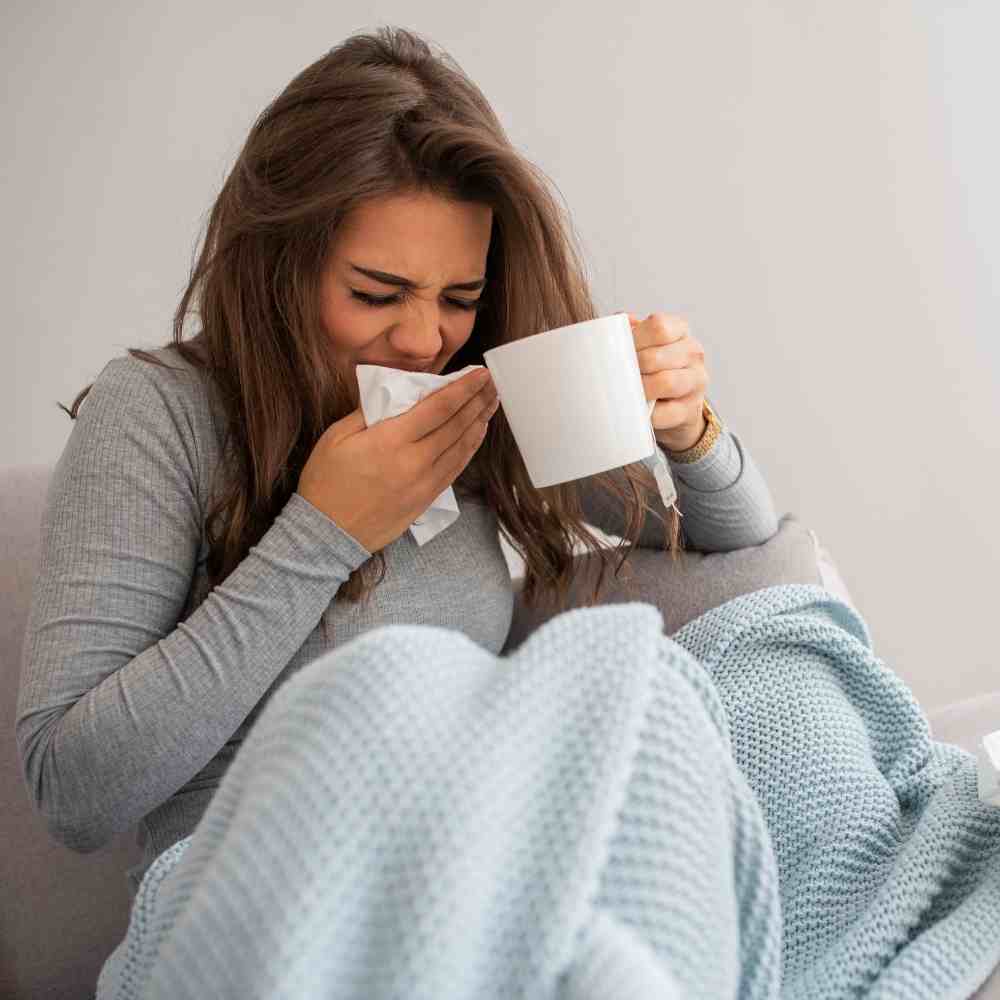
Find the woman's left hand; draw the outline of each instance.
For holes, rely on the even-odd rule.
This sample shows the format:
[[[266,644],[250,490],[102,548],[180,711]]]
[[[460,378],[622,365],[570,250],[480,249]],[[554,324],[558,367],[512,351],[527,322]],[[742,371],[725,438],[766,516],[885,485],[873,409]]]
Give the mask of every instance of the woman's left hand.
[[[679,452],[692,447],[701,437],[707,425],[703,412],[704,393],[709,382],[703,346],[691,336],[688,324],[683,318],[660,312],[651,314],[641,322],[632,313],[626,313],[630,323],[647,403],[657,399],[651,417],[655,439],[672,451]]]

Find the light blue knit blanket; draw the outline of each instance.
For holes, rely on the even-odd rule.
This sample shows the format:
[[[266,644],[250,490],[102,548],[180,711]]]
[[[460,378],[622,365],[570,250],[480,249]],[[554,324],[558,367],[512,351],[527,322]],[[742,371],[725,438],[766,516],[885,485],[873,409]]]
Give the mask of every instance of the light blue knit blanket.
[[[644,1000],[679,998],[966,998],[1000,961],[1000,811],[978,801],[974,755],[932,739],[926,717],[902,679],[875,655],[866,624],[853,609],[819,586],[782,585],[735,598],[667,636],[659,609],[643,602],[576,608],[552,617],[505,658],[487,651],[456,630],[424,625],[389,625],[366,632],[309,664],[274,692],[193,833],[160,855],[141,881],[126,936],[101,970],[97,1000],[248,998]]]

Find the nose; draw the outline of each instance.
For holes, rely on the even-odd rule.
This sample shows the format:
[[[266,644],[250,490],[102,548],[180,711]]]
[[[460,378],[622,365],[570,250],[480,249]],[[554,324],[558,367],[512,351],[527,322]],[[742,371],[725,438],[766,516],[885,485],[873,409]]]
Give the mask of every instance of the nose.
[[[431,303],[427,309],[422,308],[414,309],[410,316],[399,324],[387,337],[391,347],[387,354],[405,359],[398,367],[404,367],[416,369],[425,368],[438,356],[443,346],[443,339],[439,330],[441,309]]]

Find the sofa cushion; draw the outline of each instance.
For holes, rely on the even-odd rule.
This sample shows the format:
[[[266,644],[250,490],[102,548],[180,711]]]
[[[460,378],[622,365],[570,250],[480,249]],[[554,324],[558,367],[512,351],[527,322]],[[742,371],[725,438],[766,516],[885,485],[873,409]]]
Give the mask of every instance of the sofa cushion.
[[[0,908],[0,997],[28,997],[92,998],[100,965],[127,930],[129,899],[124,870],[141,857],[132,833],[120,835],[103,848],[86,856],[72,852],[51,838],[31,800],[20,769],[14,729],[24,633],[38,557],[40,520],[52,467],[42,465],[5,468],[0,479],[0,709],[0,807],[3,811],[4,851],[0,852],[0,883],[3,887],[4,903]]]
[[[634,548],[626,564],[633,570],[631,581],[624,579],[625,566],[621,578],[615,581],[610,570],[606,575],[600,603],[620,603],[637,600],[655,604],[662,613],[667,634],[671,634],[706,611],[745,593],[780,584],[826,585],[818,563],[816,537],[795,515],[788,513],[780,519],[777,533],[762,544],[728,552],[708,553],[684,550],[680,562],[673,563],[668,552],[662,549]],[[520,600],[515,603],[512,625],[502,653],[515,649],[530,632],[556,614],[556,610],[526,607]],[[571,584],[567,608],[584,604],[594,586],[600,560],[596,555],[580,555],[581,570]]]

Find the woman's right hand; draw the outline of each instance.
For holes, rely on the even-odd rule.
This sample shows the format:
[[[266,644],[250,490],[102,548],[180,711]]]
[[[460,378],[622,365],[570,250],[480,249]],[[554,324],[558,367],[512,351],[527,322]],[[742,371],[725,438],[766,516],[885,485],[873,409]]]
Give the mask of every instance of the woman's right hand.
[[[480,383],[481,367],[429,394],[406,412],[367,427],[360,407],[329,426],[315,444],[299,476],[297,491],[373,554],[400,536],[460,474],[480,446],[499,399],[490,377]]]

